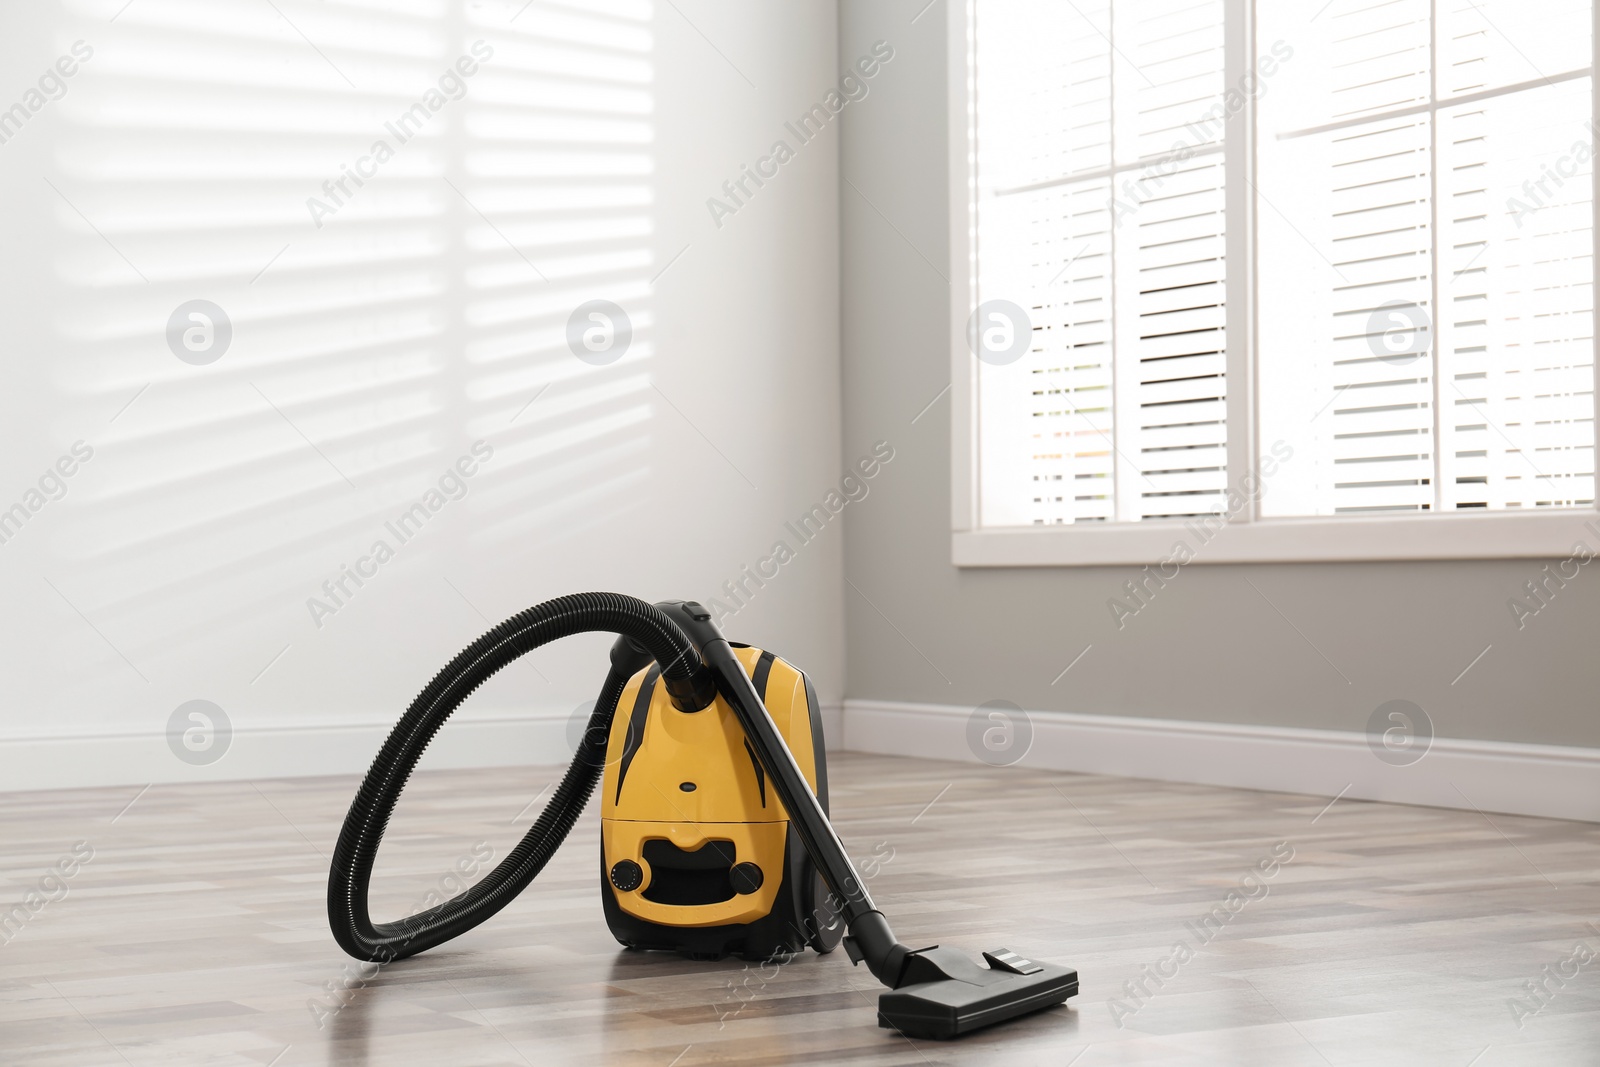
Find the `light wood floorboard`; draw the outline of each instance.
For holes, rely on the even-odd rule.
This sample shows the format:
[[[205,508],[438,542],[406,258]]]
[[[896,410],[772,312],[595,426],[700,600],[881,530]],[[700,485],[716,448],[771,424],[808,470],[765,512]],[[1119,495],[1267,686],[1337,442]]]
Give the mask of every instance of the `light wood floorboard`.
[[[607,932],[597,898],[598,819],[592,809],[540,879],[498,917],[455,942],[365,976],[331,942],[323,909],[328,856],[356,782],[353,778],[182,785],[0,795],[0,907],[10,908],[82,840],[94,856],[0,948],[0,1063],[11,1065],[405,1065],[1010,1064],[1472,1065],[1600,1063],[1600,958],[1567,967],[1539,1012],[1518,1022],[1511,1005],[1580,945],[1600,954],[1600,826],[1154,782],[845,754],[831,760],[835,822],[903,942],[1010,948],[1079,968],[1083,991],[1069,1006],[948,1043],[910,1041],[875,1026],[876,984],[840,952],[771,968],[621,951]],[[374,912],[385,918],[407,910],[482,841],[502,858],[538,810],[528,805],[559,773],[555,768],[419,772],[402,802],[380,858]],[[1204,945],[1194,928],[1273,853],[1293,858],[1261,881]],[[1124,989],[1149,966],[1168,973],[1137,999]],[[1167,963],[1180,941],[1199,951],[1180,964]]]

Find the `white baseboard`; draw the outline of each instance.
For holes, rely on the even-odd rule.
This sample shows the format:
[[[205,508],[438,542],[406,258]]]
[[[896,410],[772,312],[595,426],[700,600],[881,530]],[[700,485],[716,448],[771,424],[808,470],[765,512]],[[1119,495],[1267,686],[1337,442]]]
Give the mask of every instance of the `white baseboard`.
[[[0,791],[13,791],[180,782],[283,778],[364,773],[391,730],[393,722],[236,729],[224,755],[213,764],[193,767],[174,756],[163,734],[94,734],[0,739]],[[569,712],[548,712],[500,716],[482,715],[452,719],[431,743],[422,763],[425,768],[471,768],[497,766],[566,764],[573,754],[567,739]],[[838,749],[842,735],[842,708],[835,704],[820,709],[828,748]]]
[[[1435,738],[1423,758],[1408,766],[1392,766],[1375,757],[1361,733],[1052,712],[1028,712],[1033,731],[1032,746],[1018,765],[1024,767],[1225,786],[1349,798],[1600,822],[1600,749]],[[845,750],[979,763],[966,741],[971,707],[846,699],[843,716]]]
[[[1399,768],[1379,761],[1358,733],[1049,712],[1029,712],[1034,738],[1022,767],[1196,783],[1352,798],[1600,822],[1600,750],[1439,738],[1416,764]],[[365,771],[393,724],[373,722],[237,730],[223,759],[203,767],[178,761],[161,734],[100,734],[0,739],[0,791],[358,774]],[[829,749],[978,762],[965,741],[969,707],[849,699],[821,710]],[[425,767],[446,768],[562,764],[570,759],[565,712],[455,719],[437,736],[425,759]]]

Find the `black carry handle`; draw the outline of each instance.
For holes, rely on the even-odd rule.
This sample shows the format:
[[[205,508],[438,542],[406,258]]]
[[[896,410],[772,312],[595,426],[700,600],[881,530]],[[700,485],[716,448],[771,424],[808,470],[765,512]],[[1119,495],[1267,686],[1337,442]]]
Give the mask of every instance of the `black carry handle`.
[[[718,693],[733,711],[774,787],[807,851],[837,899],[851,934],[843,941],[853,964],[865,961],[875,977],[894,992],[881,995],[879,1022],[913,1036],[945,1038],[1065,1001],[1078,990],[1077,971],[1053,965],[1035,963],[1003,948],[986,953],[987,969],[956,951],[936,946],[913,951],[897,941],[885,917],[878,910],[788,746],[770,716],[743,667],[705,609],[694,601],[659,604],[696,644],[715,681]]]

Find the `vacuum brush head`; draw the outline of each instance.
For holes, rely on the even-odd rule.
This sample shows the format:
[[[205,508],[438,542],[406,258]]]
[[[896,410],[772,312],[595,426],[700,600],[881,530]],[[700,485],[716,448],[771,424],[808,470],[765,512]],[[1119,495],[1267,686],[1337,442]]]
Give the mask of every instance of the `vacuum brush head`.
[[[879,996],[879,1026],[893,1028],[910,1037],[945,1039],[1062,1003],[1078,992],[1077,970],[1050,964],[1038,963],[1003,948],[982,954],[990,966],[980,966],[955,949],[936,947],[911,952],[896,988]]]

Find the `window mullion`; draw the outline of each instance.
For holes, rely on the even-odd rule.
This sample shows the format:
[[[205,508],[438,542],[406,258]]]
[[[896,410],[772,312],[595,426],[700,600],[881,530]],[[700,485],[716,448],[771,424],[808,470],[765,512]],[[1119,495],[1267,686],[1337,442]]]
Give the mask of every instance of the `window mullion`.
[[[1226,513],[1230,522],[1254,522],[1259,510],[1257,465],[1255,391],[1256,366],[1254,182],[1255,92],[1246,91],[1256,86],[1253,0],[1226,0],[1224,19],[1224,57],[1225,87],[1239,90],[1244,105],[1227,116],[1224,150],[1225,216],[1226,448],[1230,505]],[[1232,507],[1232,501],[1242,501],[1242,506]]]
[[[1128,249],[1126,239],[1113,224],[1110,239],[1109,293],[1111,304],[1109,323],[1111,355],[1114,519],[1119,522],[1137,522],[1140,517],[1140,470],[1137,464],[1138,376],[1127,372],[1131,361],[1136,369],[1137,330],[1124,330],[1123,302],[1127,297],[1126,286],[1120,283]],[[1108,196],[1114,199],[1117,179],[1119,111],[1124,91],[1133,93],[1131,85],[1125,90],[1118,75],[1117,9],[1114,1],[1107,9],[1107,32],[1110,103],[1108,131],[1108,155],[1111,170],[1107,178]]]
[[[1441,258],[1439,128],[1443,116],[1439,91],[1440,29],[1436,0],[1429,0],[1429,102],[1432,110],[1429,115],[1430,227],[1430,266],[1431,334],[1429,346],[1432,390],[1432,437],[1433,509],[1437,512],[1445,509],[1447,504],[1443,481],[1445,434],[1442,378],[1445,371],[1442,338],[1446,314],[1441,302],[1440,266]]]
[[[1590,311],[1591,335],[1600,338],[1593,328],[1593,323],[1600,320],[1600,165],[1592,166],[1590,219],[1592,275]],[[1591,109],[1589,130],[1594,130],[1596,121],[1600,121],[1600,31],[1595,13],[1591,5]],[[1600,417],[1591,417],[1594,451],[1590,468],[1594,473],[1593,484],[1600,488]],[[1593,396],[1600,398],[1600,349],[1592,362],[1592,378],[1595,390]],[[1591,509],[1600,509],[1600,491],[1594,491]]]

